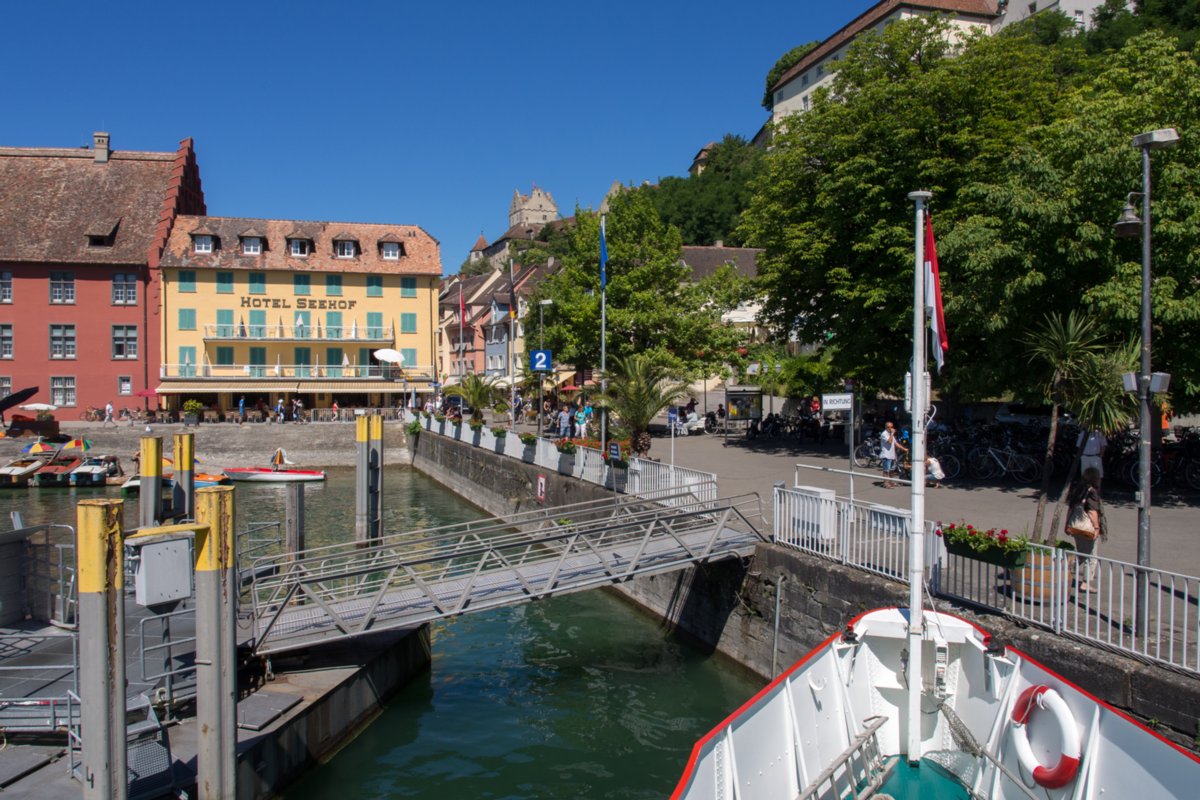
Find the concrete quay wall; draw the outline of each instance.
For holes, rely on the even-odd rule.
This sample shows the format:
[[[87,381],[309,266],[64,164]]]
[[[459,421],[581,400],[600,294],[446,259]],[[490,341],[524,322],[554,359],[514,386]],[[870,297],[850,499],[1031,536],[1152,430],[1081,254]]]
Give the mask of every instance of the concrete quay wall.
[[[908,590],[905,585],[786,548],[764,543],[746,563],[726,562],[704,565],[668,574],[644,577],[611,587],[615,592],[657,616],[674,629],[696,640],[701,646],[728,657],[766,679],[783,670],[865,610],[908,605]],[[1193,749],[1200,749],[1200,680],[995,615],[982,614],[936,599],[936,607],[976,622],[1001,642],[1011,645],[1109,704],[1143,720],[1165,736]],[[503,515],[544,505],[536,497],[537,476],[546,476],[546,507],[609,496],[603,488],[443,437],[421,433],[410,446],[413,466],[489,513]],[[778,637],[774,632],[778,607]]]

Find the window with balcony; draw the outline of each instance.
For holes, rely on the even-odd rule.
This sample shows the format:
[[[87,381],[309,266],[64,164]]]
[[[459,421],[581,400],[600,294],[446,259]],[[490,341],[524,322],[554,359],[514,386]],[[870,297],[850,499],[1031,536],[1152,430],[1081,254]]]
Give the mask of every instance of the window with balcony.
[[[76,388],[74,376],[52,376],[50,380],[51,396],[51,403],[60,407],[76,405]]]
[[[417,314],[413,313],[402,313],[400,316],[400,333],[417,333]]]
[[[343,276],[330,274],[325,276],[325,289],[326,296],[342,296],[343,292]]]
[[[408,276],[400,278],[400,296],[403,298],[413,298],[417,297],[417,278]]]
[[[311,281],[311,276],[306,274],[293,274],[294,295],[303,295],[305,296],[310,295]]]
[[[13,298],[13,286],[12,273],[7,271],[0,272],[0,303],[11,303]]]
[[[326,312],[325,319],[325,338],[330,339],[341,339],[343,335],[343,324],[341,312]]]
[[[196,293],[196,272],[193,270],[180,270],[178,274],[178,291],[181,293]]]
[[[191,308],[180,308],[178,311],[178,330],[183,331],[196,331],[196,310]]]
[[[266,293],[266,272],[250,272],[248,276],[248,293],[252,295],[261,295]]]
[[[117,391],[118,395],[128,396],[132,394],[132,376],[118,376],[118,384]]]
[[[137,275],[129,273],[114,273],[112,281],[112,305],[137,305],[137,290],[138,280]]]
[[[210,235],[194,235],[193,240],[194,252],[198,254],[209,254],[213,252],[214,248],[214,238]]]
[[[55,359],[76,359],[76,333],[74,325],[50,325],[50,358]]]
[[[228,272],[220,271],[216,273],[216,292],[219,294],[234,294],[234,272]]]
[[[383,314],[379,312],[368,312],[366,316],[367,318],[367,338],[372,339],[381,339],[383,336]]]
[[[294,352],[295,376],[301,378],[305,378],[312,377],[311,362],[311,349],[308,347],[295,347]]]
[[[417,352],[416,348],[399,348],[403,358],[403,367],[411,370],[417,363]]]
[[[234,316],[234,311],[231,309],[218,309],[216,312],[216,322],[215,335],[220,338],[230,338],[235,335]]]
[[[393,242],[382,242],[380,245],[382,258],[386,260],[398,260],[403,253],[403,248],[401,243]]]
[[[250,310],[248,313],[249,329],[248,334],[251,338],[264,338],[266,335],[266,310]]]
[[[138,331],[136,325],[112,325],[112,358],[117,360],[128,359],[136,359],[138,355]]]
[[[0,324],[0,359],[12,359],[14,356],[13,333],[13,324]]]
[[[250,377],[265,377],[266,373],[266,347],[251,347],[249,350],[249,373]]]
[[[339,240],[334,243],[335,247],[335,255],[339,258],[355,258],[358,254],[358,242],[351,240]]]
[[[294,337],[303,339],[312,337],[311,320],[310,312],[306,310],[304,311],[295,311],[294,316]]]
[[[309,254],[310,246],[309,240],[305,239],[288,239],[289,254],[294,257],[305,257]]]
[[[230,346],[219,346],[215,348],[216,361],[216,365],[221,366],[230,366],[234,365],[234,347]]]
[[[255,256],[262,254],[262,241],[260,237],[247,236],[242,239],[242,255]]]
[[[178,348],[179,356],[178,363],[180,377],[195,377],[197,361],[196,348],[193,346],[182,346]]]
[[[326,348],[325,356],[326,370],[328,377],[341,377],[344,356],[342,348],[338,347]]]
[[[73,272],[50,272],[50,302],[54,304],[75,304],[75,278]]]
[[[368,297],[383,297],[383,277],[380,275],[368,275],[366,278],[366,293]]]

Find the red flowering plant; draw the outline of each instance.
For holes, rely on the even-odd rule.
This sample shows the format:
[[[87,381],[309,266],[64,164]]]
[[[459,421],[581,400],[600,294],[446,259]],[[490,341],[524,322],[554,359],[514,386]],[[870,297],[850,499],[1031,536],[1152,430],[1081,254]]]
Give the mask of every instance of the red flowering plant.
[[[1014,555],[1027,551],[1029,542],[1028,537],[1012,535],[1007,529],[990,528],[986,529],[977,528],[964,522],[948,523],[939,522],[935,530],[935,534],[944,538],[948,543],[980,553],[997,553],[1007,555]]]

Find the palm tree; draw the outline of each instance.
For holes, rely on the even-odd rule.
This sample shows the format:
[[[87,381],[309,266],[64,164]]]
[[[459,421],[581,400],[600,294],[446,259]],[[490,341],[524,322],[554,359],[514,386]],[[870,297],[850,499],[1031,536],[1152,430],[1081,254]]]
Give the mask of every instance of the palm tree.
[[[1044,387],[1044,398],[1052,404],[1049,430],[1042,475],[1042,482],[1033,529],[1033,539],[1042,540],[1042,529],[1052,476],[1054,449],[1057,433],[1060,407],[1073,395],[1074,383],[1085,361],[1099,352],[1102,346],[1093,321],[1072,311],[1065,320],[1058,314],[1047,315],[1042,323],[1024,338],[1030,362],[1044,365],[1050,371]]]
[[[596,406],[611,411],[618,419],[621,426],[630,437],[631,449],[635,455],[644,456],[651,448],[651,438],[648,432],[650,422],[664,409],[684,395],[688,389],[688,385],[675,379],[658,359],[647,353],[638,353],[625,357],[613,357],[614,366],[606,371],[607,390],[592,400]]]
[[[446,388],[445,394],[462,397],[464,402],[471,410],[471,423],[476,424],[483,424],[483,409],[493,407],[497,402],[499,395],[495,377],[491,376],[474,374],[468,374],[463,376],[459,384]]]

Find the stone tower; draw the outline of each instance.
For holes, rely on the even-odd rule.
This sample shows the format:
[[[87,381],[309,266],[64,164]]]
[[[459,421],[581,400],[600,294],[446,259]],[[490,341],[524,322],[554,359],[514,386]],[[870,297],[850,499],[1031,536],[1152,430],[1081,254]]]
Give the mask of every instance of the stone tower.
[[[520,195],[519,190],[515,190],[509,213],[509,228],[521,225],[539,228],[551,221],[558,219],[558,208],[551,195],[538,187],[534,185],[529,196]]]

